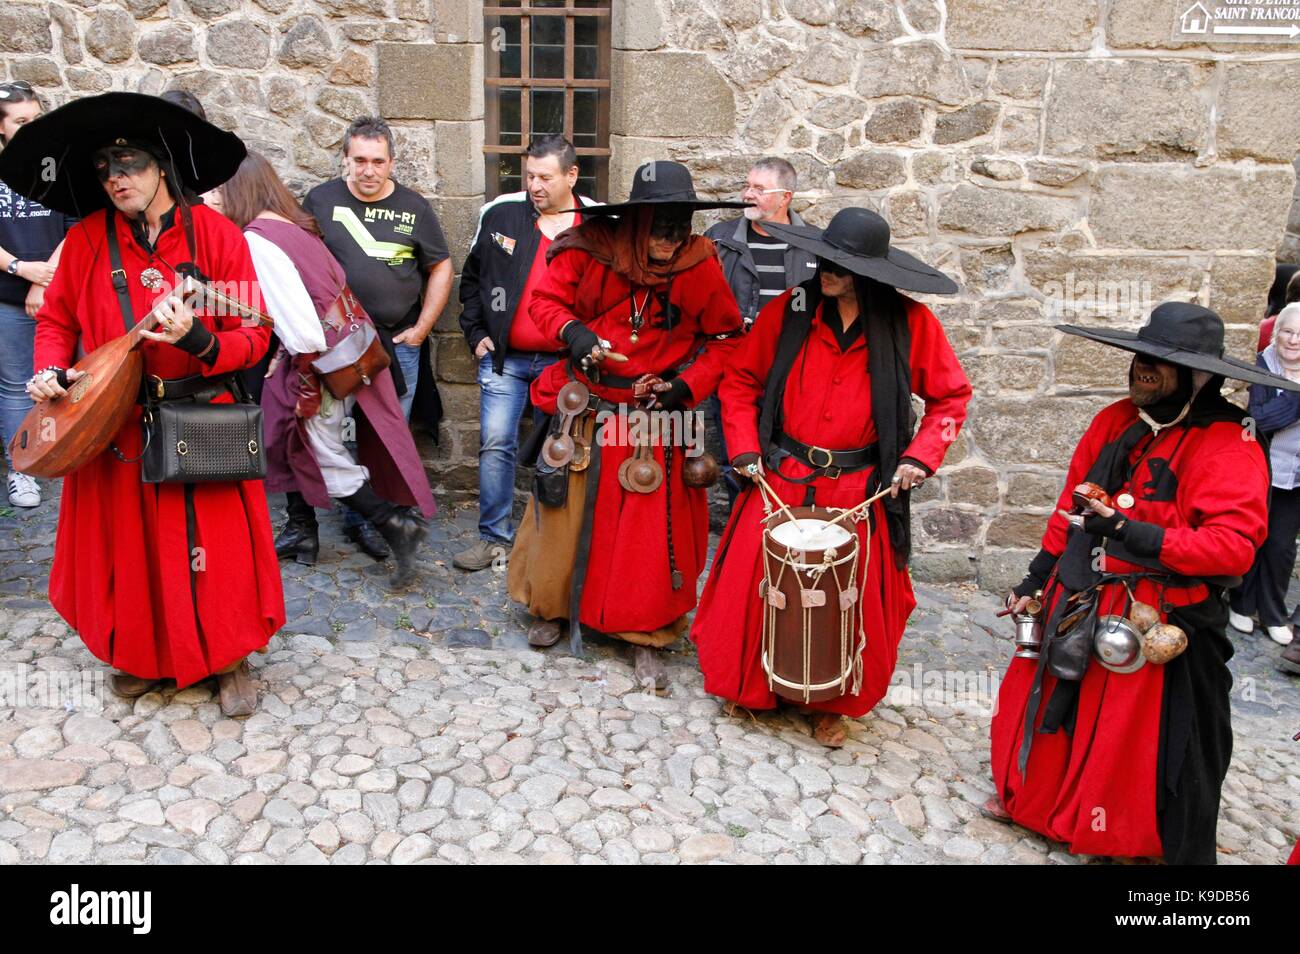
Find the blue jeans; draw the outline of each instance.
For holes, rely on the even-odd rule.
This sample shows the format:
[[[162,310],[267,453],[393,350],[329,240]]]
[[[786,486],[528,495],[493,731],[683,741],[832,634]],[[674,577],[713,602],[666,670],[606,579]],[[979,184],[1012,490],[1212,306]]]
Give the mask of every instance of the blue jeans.
[[[397,343],[394,346],[396,358],[406,384],[406,392],[399,398],[404,416],[409,420],[418,382],[419,368],[420,347]]]
[[[479,360],[478,380],[481,390],[479,471],[480,477],[480,508],[479,531],[482,540],[492,543],[509,544],[513,539],[512,513],[518,444],[518,427],[523,411],[529,403],[529,385],[542,371],[558,359],[554,353],[509,352],[505,358],[502,375],[494,371],[491,353]],[[535,413],[535,424],[542,417]]]
[[[33,360],[35,321],[27,315],[24,306],[0,302],[0,429],[6,449],[32,404],[25,390],[26,381],[33,375]]]
[[[406,390],[398,399],[405,417],[409,421],[418,382],[420,347],[407,345],[402,343],[394,343],[394,349],[396,358],[405,382]],[[346,505],[340,504],[345,527],[361,526],[367,522],[363,516]]]

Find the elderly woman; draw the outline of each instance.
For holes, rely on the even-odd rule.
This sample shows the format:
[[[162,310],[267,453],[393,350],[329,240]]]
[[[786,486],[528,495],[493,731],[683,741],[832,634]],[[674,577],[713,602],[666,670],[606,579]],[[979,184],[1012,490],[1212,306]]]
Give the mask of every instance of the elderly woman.
[[[1267,537],[1242,585],[1231,593],[1230,626],[1246,634],[1254,630],[1253,615],[1274,641],[1286,647],[1293,641],[1285,600],[1297,554],[1296,537],[1300,527],[1300,394],[1253,383],[1250,389],[1249,412],[1259,432],[1269,438],[1272,486]],[[1291,303],[1278,314],[1273,342],[1259,354],[1256,364],[1278,375],[1300,382],[1300,303]]]

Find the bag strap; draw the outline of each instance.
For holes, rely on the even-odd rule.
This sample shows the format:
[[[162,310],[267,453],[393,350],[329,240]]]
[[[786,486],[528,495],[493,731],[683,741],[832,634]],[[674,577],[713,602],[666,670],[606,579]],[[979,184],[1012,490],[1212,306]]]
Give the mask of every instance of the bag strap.
[[[111,271],[110,276],[118,301],[119,307],[128,333],[134,326],[136,321],[129,293],[126,273],[123,267],[120,249],[115,227],[116,209],[109,207],[106,212],[105,223]]]

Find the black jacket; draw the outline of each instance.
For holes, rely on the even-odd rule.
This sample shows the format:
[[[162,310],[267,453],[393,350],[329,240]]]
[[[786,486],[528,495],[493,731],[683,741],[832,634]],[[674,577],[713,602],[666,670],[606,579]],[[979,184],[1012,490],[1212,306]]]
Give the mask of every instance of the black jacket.
[[[538,212],[526,192],[504,194],[483,207],[469,255],[461,272],[459,294],[462,310],[459,321],[472,354],[484,337],[490,337],[495,349],[492,353],[494,369],[498,374],[502,373],[512,323],[539,246]],[[583,206],[598,204],[575,194],[575,198]]]
[[[747,241],[748,220],[742,217],[716,224],[706,232],[706,236],[715,242],[726,280],[736,298],[742,316],[747,326],[755,319],[763,304],[759,277]],[[790,246],[784,252],[785,276],[785,288],[791,288],[811,278],[816,272],[816,259],[814,255]],[[802,226],[807,225],[795,212],[790,211],[791,225]]]

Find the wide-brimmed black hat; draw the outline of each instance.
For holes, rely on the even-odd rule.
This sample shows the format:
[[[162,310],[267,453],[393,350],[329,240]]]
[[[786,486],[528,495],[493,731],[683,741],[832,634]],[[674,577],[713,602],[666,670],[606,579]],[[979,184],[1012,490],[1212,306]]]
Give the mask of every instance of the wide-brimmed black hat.
[[[749,207],[751,203],[728,201],[702,200],[697,197],[690,172],[685,165],[671,161],[653,161],[641,165],[636,171],[628,200],[621,203],[587,206],[566,211],[580,213],[584,216],[617,214],[639,206],[670,205],[688,206],[693,211],[708,209],[730,208],[741,209]]]
[[[1167,302],[1159,305],[1152,311],[1145,325],[1135,332],[1065,324],[1057,325],[1058,330],[1169,363],[1247,382],[1300,392],[1300,384],[1224,355],[1224,325],[1221,317],[1208,308],[1188,302]]]
[[[50,209],[79,217],[109,205],[109,199],[92,166],[92,153],[106,145],[117,144],[148,148],[156,157],[172,166],[186,188],[201,193],[223,184],[234,175],[247,152],[243,143],[235,134],[226,132],[182,107],[150,95],[125,92],[113,92],[75,100],[24,125],[0,153],[0,178],[15,192]]]
[[[761,225],[765,231],[795,247],[827,260],[853,273],[874,279],[897,289],[932,294],[955,294],[959,288],[952,279],[913,256],[890,245],[890,227],[883,217],[865,208],[848,207],[836,213],[825,229],[762,221]]]

